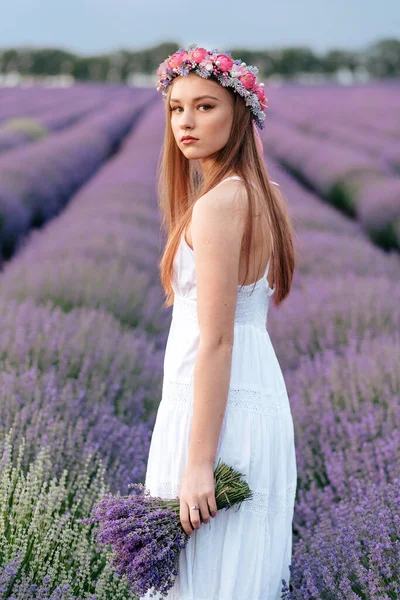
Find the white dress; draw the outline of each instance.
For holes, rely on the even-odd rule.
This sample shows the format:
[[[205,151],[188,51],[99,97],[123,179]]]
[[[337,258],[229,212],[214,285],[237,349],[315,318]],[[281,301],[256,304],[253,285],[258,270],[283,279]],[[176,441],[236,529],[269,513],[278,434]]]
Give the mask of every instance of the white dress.
[[[253,492],[253,499],[243,502],[241,506],[218,511],[216,516],[195,530],[180,555],[179,574],[167,598],[171,600],[279,600],[282,577],[289,581],[292,546],[292,524],[297,476],[292,415],[283,375],[266,327],[266,318],[274,289],[270,288],[266,279],[269,267],[269,261],[265,274],[256,284],[252,294],[253,283],[238,289],[234,328],[234,341],[229,392],[214,464],[220,459],[242,472]],[[179,494],[179,487],[186,465],[192,416],[194,368],[199,337],[196,302],[196,286],[194,252],[187,244],[183,234],[174,264],[173,288],[175,295],[171,323],[165,352],[162,397],[158,409],[149,452],[145,484],[151,495],[174,499]],[[141,600],[150,599],[149,591]]]

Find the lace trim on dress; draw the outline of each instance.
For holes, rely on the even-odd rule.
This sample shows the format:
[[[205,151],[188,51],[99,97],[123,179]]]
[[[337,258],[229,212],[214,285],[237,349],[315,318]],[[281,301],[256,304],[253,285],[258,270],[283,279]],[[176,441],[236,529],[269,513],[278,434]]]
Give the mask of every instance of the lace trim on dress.
[[[291,415],[291,411],[289,399],[286,390],[278,391],[263,391],[252,389],[236,389],[229,387],[226,410],[234,410],[247,411],[264,414],[277,417]],[[167,403],[172,402],[193,403],[194,397],[194,386],[193,382],[168,381],[164,378],[163,385],[162,402]]]
[[[289,485],[286,489],[286,493],[269,493],[265,491],[253,489],[250,485],[253,494],[253,498],[242,502],[240,506],[233,506],[230,510],[236,511],[241,510],[267,518],[272,514],[275,516],[280,515],[285,515],[288,511],[292,511],[295,503],[296,487],[296,485]],[[156,482],[157,493],[153,494],[165,499],[174,499],[179,497],[179,493],[180,485],[167,480]]]

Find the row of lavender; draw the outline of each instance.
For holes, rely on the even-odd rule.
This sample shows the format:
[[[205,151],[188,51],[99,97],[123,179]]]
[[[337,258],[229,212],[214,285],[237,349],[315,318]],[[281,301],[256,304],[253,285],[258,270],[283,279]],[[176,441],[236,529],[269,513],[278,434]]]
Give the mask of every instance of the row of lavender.
[[[298,473],[298,489],[294,520],[294,540],[291,589],[284,588],[284,598],[316,600],[320,598],[386,600],[400,598],[400,559],[399,536],[400,481],[398,477],[400,462],[400,294],[400,256],[396,253],[386,254],[366,240],[359,223],[347,219],[296,184],[283,170],[278,170],[271,159],[267,158],[273,179],[280,182],[295,222],[298,265],[292,292],[285,304],[270,318],[269,329],[287,384],[294,420]]]
[[[270,90],[269,97],[271,107],[267,123],[262,135],[266,150],[303,182],[315,190],[317,194],[346,213],[358,219],[372,240],[386,249],[395,248],[400,249],[400,128],[398,120],[398,107],[400,100],[400,86],[379,83],[347,88],[330,86],[313,89],[291,86]]]
[[[0,153],[19,147],[23,146],[28,143],[36,142],[46,137],[52,133],[62,130],[88,116],[96,110],[106,108],[108,103],[97,99],[91,100],[83,99],[76,105],[72,105],[68,101],[64,105],[50,110],[46,110],[39,118],[31,118],[23,116],[7,120],[0,124]]]
[[[57,214],[65,205],[78,188],[90,178],[115,149],[154,96],[147,90],[140,90],[130,100],[118,97],[104,109],[91,111],[88,118],[60,132],[52,134],[40,142],[20,147],[0,155],[0,264],[3,257],[9,258],[18,246],[21,239],[32,227],[39,226]]]
[[[57,111],[68,104],[72,106],[87,100],[107,102],[115,100],[117,96],[121,100],[130,100],[136,94],[137,89],[119,85],[89,84],[82,84],[78,83],[69,88],[48,88],[35,86],[23,88],[7,88],[1,90],[0,101],[0,125],[6,120],[23,116],[36,119],[43,118],[50,112]]]
[[[94,504],[107,490],[128,493],[129,482],[143,481],[154,417],[161,393],[162,361],[170,315],[163,309],[157,269],[160,247],[158,240],[159,222],[154,186],[154,176],[161,139],[161,113],[150,106],[117,154],[74,198],[62,214],[31,234],[24,247],[6,266],[0,277],[0,410],[0,598],[22,598],[110,600],[133,598],[125,580],[113,574],[109,550],[97,546],[93,526],[83,525],[80,520],[89,515]]]
[[[89,86],[77,85],[65,90],[32,88],[12,90],[7,96],[0,101],[0,153],[46,137],[53,132],[62,130],[88,116],[96,110],[105,109],[114,101],[136,102],[137,91],[122,87],[112,86]]]

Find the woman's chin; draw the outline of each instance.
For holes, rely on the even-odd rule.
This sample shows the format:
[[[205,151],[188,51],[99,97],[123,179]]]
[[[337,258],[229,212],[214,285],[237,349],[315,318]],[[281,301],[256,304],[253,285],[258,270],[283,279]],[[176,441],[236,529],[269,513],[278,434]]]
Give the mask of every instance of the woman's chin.
[[[182,151],[186,157],[193,159],[198,159],[203,157],[203,153],[202,153],[197,150],[197,151],[193,148],[186,148],[183,150]]]

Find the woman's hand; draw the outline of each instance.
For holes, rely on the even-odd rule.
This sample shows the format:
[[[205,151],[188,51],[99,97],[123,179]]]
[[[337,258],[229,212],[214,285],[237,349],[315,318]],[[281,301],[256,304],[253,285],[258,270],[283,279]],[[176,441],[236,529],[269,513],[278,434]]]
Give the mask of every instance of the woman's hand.
[[[190,537],[195,529],[199,529],[200,522],[209,523],[210,516],[215,517],[217,513],[217,508],[215,496],[214,468],[212,464],[193,465],[188,462],[180,486],[180,520],[183,528]],[[189,509],[193,505],[198,505],[201,509]]]

